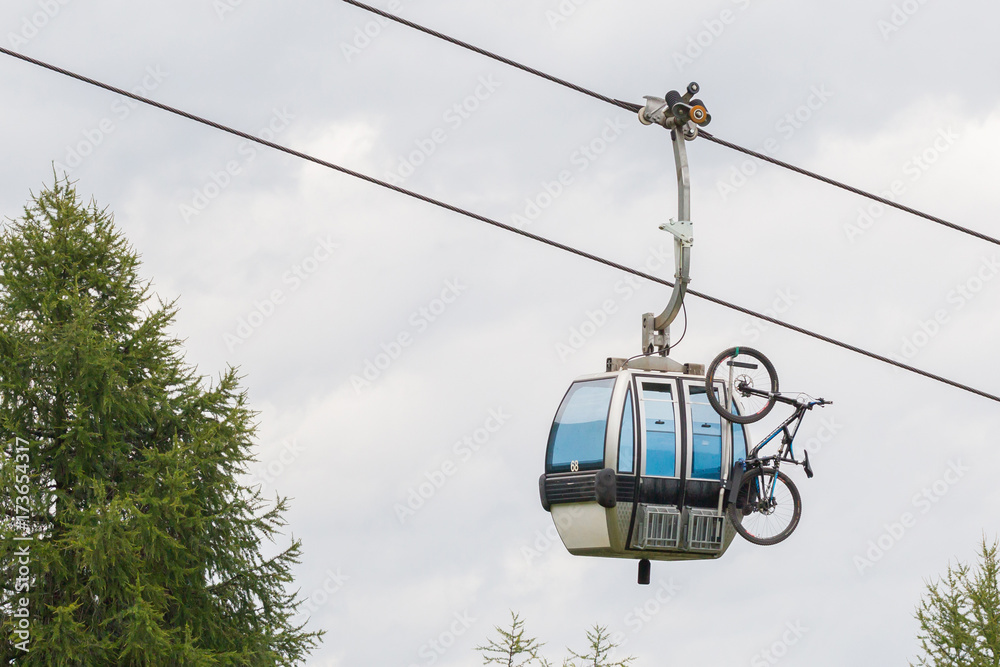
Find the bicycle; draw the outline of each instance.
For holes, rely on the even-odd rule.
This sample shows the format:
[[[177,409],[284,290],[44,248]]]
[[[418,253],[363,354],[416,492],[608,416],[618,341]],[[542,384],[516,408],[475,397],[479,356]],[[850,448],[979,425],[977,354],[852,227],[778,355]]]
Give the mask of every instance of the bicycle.
[[[825,407],[833,402],[801,394],[791,397],[779,393],[777,375],[771,362],[761,353],[751,348],[735,347],[724,351],[711,363],[706,374],[706,384],[709,401],[720,415],[730,421],[743,424],[755,422],[764,417],[778,403],[794,406],[795,411],[749,452],[745,460],[736,464],[730,477],[727,512],[736,531],[747,540],[758,545],[774,545],[786,539],[797,527],[801,514],[801,497],[791,478],[779,470],[781,462],[802,465],[808,478],[814,477],[806,450],[802,461],[796,459],[792,448],[793,442],[806,412],[816,406]],[[777,454],[760,457],[760,450],[779,434],[783,434]],[[716,394],[715,383],[721,380],[726,383],[730,398],[725,406]],[[740,410],[733,400],[737,395],[742,399],[744,410]]]

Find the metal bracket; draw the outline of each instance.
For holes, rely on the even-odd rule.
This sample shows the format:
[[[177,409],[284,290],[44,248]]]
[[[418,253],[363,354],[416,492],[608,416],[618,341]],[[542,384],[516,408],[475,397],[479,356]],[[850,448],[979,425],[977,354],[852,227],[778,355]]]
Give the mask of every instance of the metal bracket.
[[[652,313],[645,313],[642,317],[642,349],[644,354],[650,354],[662,350],[669,350],[669,328],[665,331],[657,331],[655,325],[655,315]]]
[[[693,224],[689,221],[678,221],[671,218],[668,223],[665,223],[659,226],[660,230],[669,232],[677,238],[685,248],[693,245]]]
[[[688,85],[686,94],[682,95],[676,91],[671,91],[663,98],[646,96],[646,104],[638,113],[640,122],[647,125],[656,124],[670,129],[677,176],[678,200],[678,217],[658,227],[674,236],[674,250],[676,271],[673,291],[665,309],[655,319],[650,312],[643,315],[642,338],[642,349],[645,354],[658,352],[662,355],[668,354],[670,347],[669,327],[680,312],[690,279],[690,255],[694,240],[690,211],[690,182],[686,143],[697,137],[699,125],[707,125],[711,118],[700,100],[692,99],[699,89],[698,84],[693,82]]]

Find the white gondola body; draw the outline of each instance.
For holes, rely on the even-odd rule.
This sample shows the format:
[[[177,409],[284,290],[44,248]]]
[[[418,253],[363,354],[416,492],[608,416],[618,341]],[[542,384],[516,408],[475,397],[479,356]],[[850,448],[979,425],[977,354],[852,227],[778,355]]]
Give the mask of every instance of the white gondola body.
[[[543,507],[549,510],[562,542],[569,552],[576,555],[658,560],[712,559],[723,555],[736,533],[724,509],[734,475],[746,454],[746,427],[723,420],[707,401],[705,376],[626,369],[577,378],[564,397],[552,426],[546,453],[546,470],[539,482]],[[720,382],[714,388],[725,399],[725,388]]]

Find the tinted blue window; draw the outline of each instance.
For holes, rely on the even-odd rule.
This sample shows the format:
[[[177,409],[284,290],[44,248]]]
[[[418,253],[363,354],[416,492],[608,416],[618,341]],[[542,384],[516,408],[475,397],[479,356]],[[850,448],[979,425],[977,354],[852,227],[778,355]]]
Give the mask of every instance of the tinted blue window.
[[[551,472],[569,471],[573,466],[581,470],[603,468],[607,419],[615,377],[574,383],[558,410],[550,434],[547,450],[546,471]]]
[[[746,445],[745,426],[737,424],[732,424],[733,434],[733,463],[745,460],[747,451]]]
[[[747,442],[746,427],[732,422],[731,426],[732,432],[733,454],[732,463],[746,460],[747,450]],[[734,401],[733,409],[738,416],[739,410]]]
[[[631,389],[630,387],[626,395],[623,411],[620,434],[618,462],[618,468],[619,472],[628,473],[634,473],[634,422]]]
[[[643,384],[643,406],[645,414],[645,454],[643,460],[644,475],[672,477],[676,476],[676,431],[674,417],[674,407],[671,384]]]
[[[705,386],[690,386],[693,446],[691,471],[692,478],[709,479],[720,479],[722,458],[722,421],[720,415],[709,403]]]

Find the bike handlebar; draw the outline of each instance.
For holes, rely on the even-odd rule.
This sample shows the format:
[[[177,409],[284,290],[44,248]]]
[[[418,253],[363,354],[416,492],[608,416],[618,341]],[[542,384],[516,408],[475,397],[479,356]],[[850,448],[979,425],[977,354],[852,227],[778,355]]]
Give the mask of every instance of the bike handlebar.
[[[821,406],[832,405],[833,401],[822,398],[819,398],[804,402],[799,400],[800,394],[793,398],[788,397],[780,392],[769,392],[755,389],[748,387],[738,387],[737,391],[744,392],[764,398],[773,398],[777,401],[791,405],[804,405],[809,409],[817,405]]]

